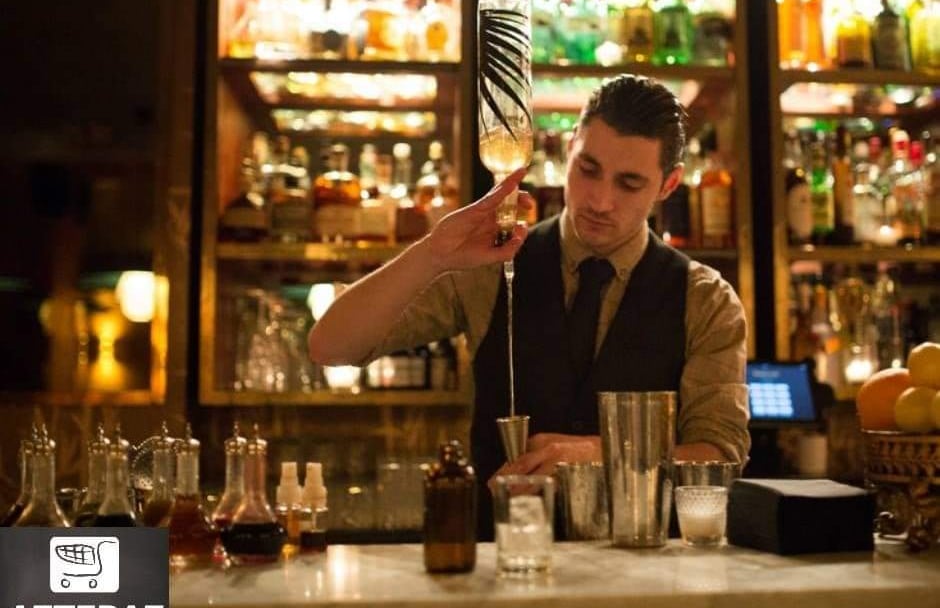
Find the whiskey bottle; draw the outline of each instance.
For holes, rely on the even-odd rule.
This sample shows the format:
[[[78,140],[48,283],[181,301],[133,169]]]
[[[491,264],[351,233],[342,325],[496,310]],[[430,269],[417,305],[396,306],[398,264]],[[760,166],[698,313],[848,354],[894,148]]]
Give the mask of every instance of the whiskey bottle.
[[[242,161],[239,180],[240,192],[238,196],[226,206],[219,220],[219,232],[218,237],[220,241],[253,242],[258,242],[266,239],[270,231],[271,219],[268,206],[262,193],[262,183],[256,167],[250,157],[246,156]]]
[[[699,188],[702,213],[702,246],[708,248],[734,248],[733,192],[733,178],[723,164],[718,154],[717,139],[713,136],[705,139],[702,144],[705,155],[705,163],[702,173]]]
[[[314,233],[318,240],[327,241],[339,241],[355,239],[361,232],[361,189],[358,177],[348,171],[348,147],[343,144],[335,144],[328,149],[327,170],[316,178],[314,185]]]
[[[870,26],[864,16],[855,9],[839,21],[836,28],[836,62],[839,67],[862,68],[870,68],[873,64]]]
[[[290,150],[290,140],[285,136],[279,136],[276,141],[274,163],[269,185],[269,197],[271,205],[271,235],[273,240],[286,243],[304,242],[310,239],[310,220],[311,210],[308,166],[308,156],[305,149],[300,146]]]
[[[882,10],[875,18],[873,29],[873,51],[875,67],[881,69],[910,71],[911,67],[911,60],[908,39],[907,25],[904,18],[893,10],[888,0],[882,0]]]
[[[423,236],[428,231],[428,220],[426,208],[419,206],[411,195],[412,173],[411,146],[406,143],[398,143],[393,146],[394,168],[393,186],[390,193],[396,204],[396,240],[400,242],[411,242]]]
[[[476,474],[465,458],[459,441],[451,441],[440,446],[439,460],[431,466],[426,475],[424,485],[425,502],[424,519],[424,559],[426,570],[432,573],[466,572],[474,570],[476,558]]]

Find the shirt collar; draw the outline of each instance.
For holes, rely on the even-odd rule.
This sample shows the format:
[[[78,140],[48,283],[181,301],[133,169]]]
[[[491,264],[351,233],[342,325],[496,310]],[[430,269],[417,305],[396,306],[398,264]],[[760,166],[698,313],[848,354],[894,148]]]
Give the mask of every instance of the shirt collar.
[[[595,255],[577,236],[575,232],[572,218],[565,207],[560,216],[560,234],[563,263],[567,272],[571,274],[575,274],[580,263],[587,258]],[[649,239],[648,230],[640,230],[636,235],[632,237],[607,256],[608,261],[612,264],[619,280],[624,281],[628,279],[633,269],[637,265],[647,246]]]

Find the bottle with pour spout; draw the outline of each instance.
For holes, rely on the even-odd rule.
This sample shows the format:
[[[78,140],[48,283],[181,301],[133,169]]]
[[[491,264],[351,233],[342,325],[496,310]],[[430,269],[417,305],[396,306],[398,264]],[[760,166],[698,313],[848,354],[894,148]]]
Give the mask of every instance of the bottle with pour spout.
[[[43,424],[32,437],[31,442],[33,447],[31,461],[32,489],[30,499],[14,524],[18,527],[70,527],[70,523],[63,513],[57,502],[55,494],[55,453],[56,444],[48,435],[47,428]]]

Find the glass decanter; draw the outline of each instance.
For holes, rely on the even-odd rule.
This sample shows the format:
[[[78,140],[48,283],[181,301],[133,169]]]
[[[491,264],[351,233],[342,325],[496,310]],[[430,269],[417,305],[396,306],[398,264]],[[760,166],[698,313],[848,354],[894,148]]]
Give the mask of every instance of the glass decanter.
[[[19,527],[71,527],[69,522],[58,505],[55,494],[55,443],[48,435],[47,428],[43,424],[33,436],[31,441],[33,449],[31,459],[32,490],[30,499],[20,516],[13,525]]]
[[[106,436],[103,425],[99,424],[94,438],[89,441],[87,448],[89,475],[87,492],[74,519],[74,526],[79,527],[85,527],[92,526],[97,515],[98,510],[105,498],[106,488],[107,458],[110,442]]]

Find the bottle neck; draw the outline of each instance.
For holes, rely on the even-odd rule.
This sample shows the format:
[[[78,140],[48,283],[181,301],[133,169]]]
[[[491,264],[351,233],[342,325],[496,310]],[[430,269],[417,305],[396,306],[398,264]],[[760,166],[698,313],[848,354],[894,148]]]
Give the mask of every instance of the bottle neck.
[[[106,492],[107,475],[106,454],[102,453],[89,454],[89,472],[88,491],[83,502],[87,504],[99,504],[104,500]]]
[[[28,502],[32,492],[32,478],[31,474],[32,466],[32,452],[21,449],[19,456],[20,480],[20,492],[16,502],[18,504],[25,504]]]
[[[128,496],[129,483],[127,455],[110,454],[107,460],[106,493],[105,499],[98,513],[103,515],[122,514],[127,513],[133,515],[134,511]]]
[[[266,470],[266,459],[264,454],[247,454],[245,460],[244,488],[245,494],[255,497],[259,496],[264,497],[266,489],[266,480],[265,476]]]
[[[244,455],[237,453],[231,453],[226,455],[226,462],[225,485],[224,494],[227,495],[233,494],[240,495],[244,493],[245,486]]]
[[[184,452],[177,454],[177,475],[176,496],[199,497],[199,452]]]
[[[54,453],[45,454],[41,453],[34,453],[31,458],[32,464],[32,492],[30,498],[30,504],[39,505],[52,505],[55,501],[55,474]]]
[[[172,498],[173,480],[173,453],[169,450],[160,449],[153,452],[153,491],[151,496],[151,500],[158,500],[156,499],[169,500]]]

